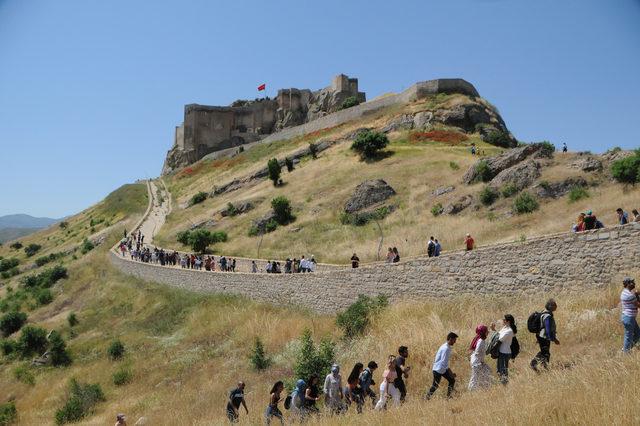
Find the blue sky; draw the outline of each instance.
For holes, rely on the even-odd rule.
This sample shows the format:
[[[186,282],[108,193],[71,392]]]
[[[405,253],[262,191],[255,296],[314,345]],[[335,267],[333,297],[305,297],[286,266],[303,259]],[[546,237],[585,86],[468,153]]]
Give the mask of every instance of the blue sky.
[[[174,127],[181,122],[184,103],[224,105],[238,98],[254,98],[257,84],[266,83],[270,96],[280,87],[322,88],[340,71],[358,78],[369,97],[405,88],[417,81],[443,77],[462,77],[473,83],[484,97],[497,105],[511,131],[522,141],[568,142],[570,149],[601,151],[613,146],[639,147],[637,106],[640,99],[640,0],[557,0],[329,1],[176,1],[0,0],[0,215],[19,212],[57,217],[81,211],[124,183],[159,174],[166,151],[171,147]]]

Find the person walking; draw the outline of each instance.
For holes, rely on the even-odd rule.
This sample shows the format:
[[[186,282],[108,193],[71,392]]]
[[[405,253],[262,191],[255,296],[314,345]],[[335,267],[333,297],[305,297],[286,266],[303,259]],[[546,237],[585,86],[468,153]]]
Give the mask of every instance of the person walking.
[[[405,365],[406,360],[409,356],[409,352],[407,346],[400,346],[398,349],[398,355],[396,358],[396,372],[397,376],[394,382],[395,387],[397,388],[400,393],[400,402],[404,403],[407,393],[406,389],[406,385],[404,379],[409,377],[410,367]]]
[[[640,328],[637,322],[638,307],[640,306],[640,295],[635,289],[635,280],[629,277],[628,277],[623,280],[623,289],[620,296],[621,306],[621,319],[624,329],[623,352],[628,353],[640,340]]]
[[[563,142],[563,146],[562,151],[563,153],[567,153],[568,150],[566,142]]]
[[[389,355],[387,362],[386,367],[383,373],[383,379],[380,388],[380,397],[375,407],[375,410],[381,410],[386,409],[388,399],[392,399],[395,407],[400,406],[400,394],[394,384],[394,382],[397,376],[396,368],[396,360],[394,355]]]
[[[251,272],[253,273],[257,273],[258,271],[257,265],[255,260],[252,260],[251,268]]]
[[[295,387],[291,395],[289,409],[291,412],[292,417],[302,419],[304,415],[305,395],[307,387],[306,382],[302,379],[297,379]],[[287,403],[285,398],[285,407],[286,409]]]
[[[393,247],[392,252],[393,250],[393,255],[394,255],[392,263],[397,263],[400,261],[400,257],[399,252],[397,248],[398,247]]]
[[[127,426],[126,418],[124,414],[117,414],[116,418],[116,422],[115,426]],[[125,232],[126,234],[126,231]]]
[[[474,249],[475,240],[474,242],[474,240],[469,233],[467,233],[465,238],[464,242],[466,249],[466,251],[470,251]]]
[[[366,397],[371,397],[372,405],[375,406],[376,398],[376,393],[370,387],[376,383],[373,380],[373,374],[378,367],[377,363],[374,361],[369,361],[368,365],[360,375],[360,386],[362,390],[362,394],[363,402]]]
[[[352,268],[355,269],[359,267],[359,264],[360,260],[356,253],[353,253],[353,255],[351,258],[351,260]]]
[[[629,223],[629,220],[628,213],[624,212],[622,208],[617,208],[616,211],[617,216],[619,225],[624,225]]]
[[[331,368],[331,372],[326,376],[323,390],[325,397],[325,404],[330,410],[331,414],[338,414],[342,412],[343,408],[343,400],[342,381],[340,373],[340,368],[337,364],[333,364]]]
[[[469,391],[487,388],[491,385],[491,370],[485,360],[487,344],[486,340],[488,332],[488,327],[482,324],[477,326],[475,330],[476,335],[472,341],[469,349],[470,353],[470,357],[471,375],[468,387]]]
[[[389,246],[388,251],[386,257],[386,263],[392,263],[394,258],[395,258],[395,255],[392,248],[390,247]]]
[[[354,366],[347,379],[347,384],[344,388],[345,401],[347,410],[353,402],[356,404],[356,409],[357,413],[362,413],[363,398],[362,389],[360,386],[360,376],[364,369],[363,363],[358,362]]]
[[[431,236],[429,242],[428,240],[427,249],[427,253],[428,257],[433,257],[435,254],[435,243],[434,238],[435,237]]]
[[[283,415],[278,406],[281,398],[281,394],[284,389],[284,385],[282,381],[277,381],[273,386],[270,392],[270,396],[269,403],[266,410],[265,415],[266,423],[268,426],[271,422],[271,419],[274,417],[279,419],[281,425],[284,425]]]
[[[557,304],[554,299],[549,299],[545,305],[545,309],[540,316],[540,331],[536,335],[536,339],[540,349],[537,355],[532,359],[530,364],[532,369],[537,372],[539,363],[547,370],[550,359],[550,350],[551,342],[554,342],[558,346],[560,343],[556,335],[556,325],[553,313],[557,310]]]
[[[440,256],[441,250],[441,245],[438,240],[439,239],[435,239],[435,243],[434,256],[436,257]]]
[[[304,397],[304,401],[303,416],[306,416],[310,414],[315,414],[319,412],[319,411],[315,403],[320,399],[318,386],[319,378],[317,374],[313,373],[310,377],[308,381],[308,385],[305,391]]]
[[[502,384],[506,385],[508,382],[508,365],[512,355],[511,345],[517,330],[514,317],[510,314],[505,314],[502,321],[503,326],[498,333],[498,339],[500,343],[497,361],[497,372]],[[495,323],[491,323],[491,330],[496,331],[495,327]]]
[[[239,418],[239,410],[241,403],[244,408],[248,416],[248,409],[245,401],[244,396],[245,383],[241,381],[237,383],[237,387],[230,392],[228,400],[226,409],[228,419],[233,423],[237,422]]]
[[[443,376],[448,382],[447,398],[451,397],[454,391],[455,381],[456,374],[451,371],[449,364],[453,346],[456,342],[458,335],[451,331],[447,336],[447,340],[437,351],[432,369],[433,377],[433,382],[431,387],[424,398],[429,400],[438,388]]]

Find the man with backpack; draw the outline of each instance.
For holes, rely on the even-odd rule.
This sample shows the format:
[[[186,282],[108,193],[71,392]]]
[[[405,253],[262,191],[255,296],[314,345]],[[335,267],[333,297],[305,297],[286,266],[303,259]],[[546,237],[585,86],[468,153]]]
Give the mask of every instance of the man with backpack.
[[[427,246],[427,251],[428,257],[433,257],[435,253],[435,243],[434,238],[432,235],[429,240]]]
[[[560,343],[556,335],[556,325],[553,313],[557,308],[557,304],[554,299],[549,299],[545,305],[545,309],[542,313],[535,312],[530,316],[527,324],[529,331],[536,334],[536,339],[540,348],[539,352],[532,360],[530,364],[532,369],[537,372],[539,362],[547,370],[550,359],[550,347],[552,342],[559,346]]]

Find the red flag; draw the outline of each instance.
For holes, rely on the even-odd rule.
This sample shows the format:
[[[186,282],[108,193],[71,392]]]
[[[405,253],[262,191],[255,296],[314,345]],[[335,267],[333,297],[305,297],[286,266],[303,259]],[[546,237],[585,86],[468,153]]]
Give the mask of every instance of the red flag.
[[[266,84],[262,83],[264,84],[262,84],[259,86],[258,86],[257,90],[260,91],[264,91],[266,88]]]

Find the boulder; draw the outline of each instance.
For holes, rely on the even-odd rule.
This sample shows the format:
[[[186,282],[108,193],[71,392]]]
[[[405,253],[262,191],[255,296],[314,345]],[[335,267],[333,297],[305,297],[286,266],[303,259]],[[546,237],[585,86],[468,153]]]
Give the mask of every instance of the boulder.
[[[568,193],[573,187],[586,187],[588,184],[586,180],[582,177],[571,177],[559,182],[549,183],[541,183],[533,187],[534,190],[537,196],[541,198],[558,198]]]
[[[368,180],[363,182],[356,187],[353,193],[345,205],[344,210],[347,213],[354,213],[368,208],[384,201],[396,194],[396,191],[382,179],[378,179],[374,180]]]
[[[432,191],[432,196],[437,197],[448,193],[454,191],[455,187],[453,186],[448,186],[446,187],[440,187]]]
[[[416,129],[424,129],[430,125],[433,118],[433,113],[429,111],[422,111],[424,112],[419,112],[414,115],[413,120],[413,127]]]
[[[216,225],[216,221],[209,219],[197,223],[191,224],[189,227],[190,230],[193,230],[203,228],[211,228],[215,226]]]
[[[620,148],[616,148],[616,149],[609,150],[600,156],[605,161],[611,162],[628,157],[628,156],[633,155],[633,151],[618,149]]]
[[[596,158],[589,156],[589,157],[576,160],[569,165],[570,168],[574,168],[586,172],[600,171],[603,167],[602,161]]]
[[[453,215],[457,214],[467,208],[472,204],[473,200],[473,195],[465,195],[461,197],[450,203],[444,207],[443,212],[444,214]]]
[[[267,223],[271,221],[271,220],[275,220],[276,216],[275,212],[271,211],[270,211],[262,217],[258,219],[253,222],[254,227],[260,232],[264,232],[266,228]]]
[[[478,104],[474,103],[464,103],[456,106],[450,109],[442,109],[435,112],[434,119],[448,126],[458,127],[468,132],[474,132],[478,124],[488,124],[492,123],[490,112],[485,108]]]
[[[479,179],[479,174],[477,168],[480,162],[484,161],[489,168],[491,177],[493,178],[501,172],[523,161],[529,157],[532,157],[543,150],[543,145],[539,143],[535,144],[530,144],[520,147],[508,150],[503,153],[493,157],[486,158],[479,160],[469,168],[463,177],[463,183],[470,184],[475,182]]]
[[[521,190],[531,185],[536,179],[540,177],[540,164],[532,160],[530,160],[515,165],[498,173],[490,182],[489,185],[494,188],[499,188],[510,183],[515,185],[518,190]]]
[[[382,129],[382,133],[388,133],[394,131],[405,130],[409,130],[413,128],[414,124],[414,117],[408,114],[404,114],[394,118]]]

